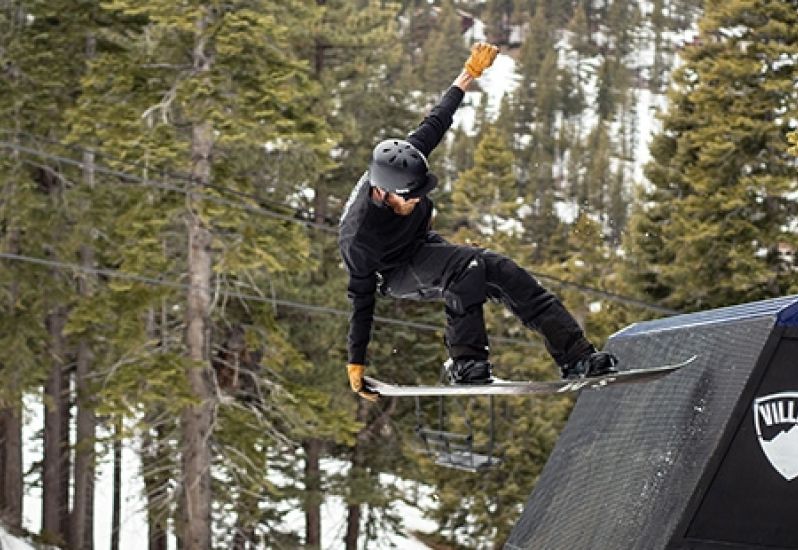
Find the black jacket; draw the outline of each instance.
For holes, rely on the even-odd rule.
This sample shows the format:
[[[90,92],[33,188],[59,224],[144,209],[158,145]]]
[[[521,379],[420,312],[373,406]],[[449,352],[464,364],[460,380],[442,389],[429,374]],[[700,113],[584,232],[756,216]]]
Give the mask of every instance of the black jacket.
[[[367,172],[362,176],[350,195],[340,222],[339,248],[349,274],[348,295],[352,304],[348,342],[349,363],[365,364],[367,347],[371,332],[377,284],[377,272],[387,271],[400,265],[409,260],[423,241],[430,228],[433,204],[429,197],[423,197],[409,216],[400,216],[384,205],[375,203],[371,198],[369,177]],[[427,157],[439,143],[452,123],[453,117],[465,94],[460,88],[453,86],[448,90],[415,131],[406,139]]]

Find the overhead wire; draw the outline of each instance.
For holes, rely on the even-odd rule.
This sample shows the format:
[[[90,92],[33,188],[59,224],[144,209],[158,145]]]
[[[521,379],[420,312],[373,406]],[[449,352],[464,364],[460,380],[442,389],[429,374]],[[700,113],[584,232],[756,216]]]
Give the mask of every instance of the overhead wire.
[[[254,214],[293,223],[299,223],[318,230],[333,234],[339,233],[337,227],[303,218],[279,213],[254,205],[208,194],[201,191],[172,185],[153,178],[139,176],[106,167],[97,163],[92,163],[92,167],[95,171],[162,190],[181,193],[222,205],[242,209]],[[676,310],[634,298],[577,283],[535,271],[528,270],[534,277],[552,282],[561,287],[574,289],[604,299],[650,310],[666,315],[673,315],[681,313]],[[82,168],[87,163],[3,140],[0,146]],[[221,186],[211,185],[216,190],[234,193],[254,201],[261,201],[259,197]],[[173,178],[191,183],[198,183],[196,179],[189,174],[178,174]],[[42,138],[46,142],[54,143],[80,151],[90,151],[78,146],[67,145],[48,138]],[[311,217],[310,213],[280,202],[280,207],[290,209],[304,216]],[[129,161],[119,160],[129,165],[144,168]],[[22,133],[20,134],[36,138],[34,134]],[[8,133],[6,129],[0,128],[0,131]]]
[[[539,279],[551,282],[562,287],[572,288],[581,292],[611,301],[639,307],[668,315],[676,315],[682,313],[677,310],[649,303],[633,298],[626,296],[561,279],[553,276],[536,272],[531,270],[527,270],[530,274]]]
[[[21,262],[60,269],[80,272],[157,286],[181,290],[188,290],[192,288],[204,288],[198,286],[130,273],[114,269],[99,268],[18,254],[6,253],[0,253],[0,259]],[[246,301],[307,311],[312,313],[327,314],[348,317],[351,313],[350,311],[327,306],[323,306],[292,301],[283,299],[244,293],[236,291],[222,290],[224,297],[235,298]],[[374,320],[380,323],[433,332],[442,332],[442,327],[430,324],[397,319],[375,315]],[[505,343],[537,348],[541,346],[534,341],[499,336],[490,338],[495,342]],[[211,291],[210,287],[203,290]]]
[[[251,213],[283,221],[302,224],[325,232],[334,233],[338,232],[336,228],[320,223],[272,211],[261,207],[208,194],[196,189],[192,189],[181,187],[148,177],[139,176],[105,167],[101,164],[93,163],[91,167],[94,171],[157,189],[185,194],[217,204],[241,209]],[[82,168],[86,166],[86,162],[77,160],[4,141],[0,141],[0,147],[9,148],[21,152],[52,160],[69,165]],[[291,206],[284,205],[287,209]]]
[[[80,153],[89,153],[129,167],[141,170],[155,171],[166,176],[171,180],[176,180],[194,184],[201,184],[208,188],[235,195],[239,197],[269,204],[281,208],[289,208],[300,214],[306,215],[308,219],[312,218],[312,212],[258,195],[219,185],[212,182],[202,182],[190,173],[146,165],[142,163],[112,155],[107,152],[70,143],[65,143],[56,139],[31,133],[0,127],[0,133],[9,134],[27,139],[36,143],[42,142],[57,146]]]

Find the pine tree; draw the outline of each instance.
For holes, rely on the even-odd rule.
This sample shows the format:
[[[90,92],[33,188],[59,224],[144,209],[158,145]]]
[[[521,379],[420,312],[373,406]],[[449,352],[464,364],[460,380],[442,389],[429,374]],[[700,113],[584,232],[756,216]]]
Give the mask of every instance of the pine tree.
[[[520,50],[518,64],[518,70],[521,75],[521,81],[516,96],[518,108],[516,115],[520,130],[529,129],[535,121],[537,105],[537,90],[540,83],[540,73],[546,57],[552,53],[554,41],[552,31],[548,23],[545,11],[540,7],[529,21],[530,30]]]
[[[82,179],[80,173],[40,153],[44,143],[65,133],[64,113],[78,95],[80,75],[85,69],[97,5],[86,1],[79,11],[61,2],[44,4],[7,3],[2,6],[0,20],[5,72],[0,107],[3,117],[4,154],[2,158],[2,207],[0,236],[4,249],[20,255],[68,262],[77,252],[74,238],[81,210],[71,202],[71,182]],[[75,470],[75,498],[70,515],[69,407],[71,370],[63,368],[75,355],[82,375],[88,364],[88,341],[78,346],[68,336],[66,322],[78,294],[74,282],[56,268],[48,271],[37,265],[9,265],[1,284],[11,301],[2,321],[12,323],[5,333],[15,354],[6,361],[8,381],[0,385],[8,390],[8,441],[20,441],[20,409],[17,404],[22,395],[32,391],[31,382],[44,380],[45,348],[54,352],[47,384],[45,446],[43,465],[43,538],[84,548],[93,517],[89,488],[93,474],[90,456],[92,425],[90,407],[78,406],[79,433],[89,439],[75,452],[76,460],[89,471],[85,477]],[[9,450],[5,471],[9,495],[17,495],[22,486],[21,451]],[[11,503],[13,509],[9,518],[12,525],[19,526],[19,503]]]
[[[500,237],[499,231],[503,223],[515,214],[517,192],[512,167],[512,154],[506,141],[494,127],[487,127],[483,133],[474,154],[474,167],[462,173],[453,188],[453,226],[465,228],[460,234],[466,239],[470,238],[476,241],[489,240]]]
[[[639,25],[641,17],[638,4],[631,2],[623,2],[617,1],[610,4],[606,23],[611,30],[613,45],[612,43],[613,50],[612,55],[619,63],[636,50],[635,29]]]
[[[436,97],[451,84],[452,79],[459,73],[465,60],[468,56],[468,50],[463,38],[460,16],[452,0],[444,0],[441,5],[433,27],[423,46],[423,52],[421,68],[421,81],[422,89]]]
[[[581,207],[592,213],[605,213],[606,205],[605,200],[609,195],[609,191],[612,179],[612,173],[610,165],[611,147],[610,138],[607,128],[604,124],[598,124],[587,140],[588,158],[586,175],[584,185],[585,195]]]
[[[586,12],[583,5],[580,3],[575,7],[573,15],[567,26],[568,31],[572,34],[571,40],[571,44],[578,55],[577,62],[579,66],[579,59],[584,56],[590,56],[593,52],[593,45]]]
[[[171,337],[167,353],[148,347],[148,363],[159,365],[159,371],[185,394],[158,403],[159,380],[150,377],[146,384],[136,383],[136,394],[144,403],[182,415],[182,480],[190,510],[179,523],[184,544],[207,548],[211,543],[211,499],[221,502],[244,495],[234,487],[214,498],[210,465],[218,460],[205,441],[231,425],[240,409],[234,399],[231,411],[219,409],[217,376],[228,372],[215,358],[229,355],[231,343],[221,326],[246,327],[243,352],[254,354],[259,349],[274,350],[262,357],[277,378],[282,370],[301,367],[280,332],[274,330],[269,306],[235,308],[225,299],[225,308],[211,308],[218,287],[222,299],[231,286],[255,291],[279,272],[307,265],[307,240],[297,226],[202,198],[232,190],[256,207],[260,201],[288,199],[302,179],[325,164],[329,131],[311,108],[322,89],[308,79],[309,67],[292,53],[302,41],[300,20],[315,17],[315,2],[285,4],[238,2],[219,8],[199,2],[176,6],[167,2],[116,2],[105,4],[110,18],[123,22],[109,31],[84,83],[85,93],[73,115],[72,139],[84,144],[94,139],[97,149],[123,166],[129,158],[143,159],[141,171],[148,175],[180,170],[189,199],[143,186],[127,192],[128,200],[116,202],[110,210],[118,222],[108,234],[117,247],[104,259],[129,272],[146,273],[158,268],[172,277],[185,276],[192,286],[186,297],[129,284],[117,286],[114,300],[125,303],[139,295],[127,318],[111,323],[118,343],[122,332],[134,330],[139,340],[148,336],[140,315],[165,299],[186,311],[186,340],[175,341],[182,320],[170,313],[162,330]],[[253,428],[264,421],[264,412],[284,410],[288,397],[284,391],[264,392],[258,372],[250,365],[240,379],[253,384],[254,406],[243,409],[261,446],[271,443],[276,432]],[[261,453],[256,461],[222,460],[219,464],[244,485],[252,467],[262,474],[267,458]],[[252,440],[241,435],[241,455],[228,445],[221,448],[229,456],[243,457]],[[136,377],[115,377],[109,390],[120,391]],[[273,183],[259,186],[253,174]],[[186,65],[183,55],[187,48],[193,56]],[[106,396],[109,403],[117,403],[118,396]],[[257,399],[273,400],[268,406]]]
[[[512,0],[488,0],[482,11],[482,19],[486,26],[487,40],[492,43],[499,44],[506,44],[509,37],[509,26],[514,8]]]
[[[527,191],[534,195],[541,195],[555,188],[554,176],[555,166],[557,160],[557,119],[561,117],[562,105],[560,98],[558,83],[557,54],[552,50],[545,58],[540,68],[537,85],[536,112],[534,128],[531,132],[531,140],[528,146],[520,153],[521,162],[527,164],[530,179]]]
[[[598,73],[598,88],[596,101],[597,103],[597,111],[600,121],[606,121],[611,120],[617,106],[618,101],[617,92],[618,94],[615,78],[618,73],[618,64],[609,58],[605,58],[603,61]]]
[[[660,93],[664,91],[665,75],[667,68],[665,60],[666,56],[666,46],[663,34],[667,31],[665,9],[665,0],[655,0],[653,3],[653,10],[650,19],[654,36],[653,40],[654,56],[649,85],[650,90],[655,93]]]
[[[545,149],[551,146],[551,142],[546,137],[556,114],[546,110],[552,106],[553,94],[552,90],[556,87],[556,53],[553,49],[553,36],[543,8],[539,8],[529,22],[530,30],[521,48],[517,65],[521,78],[518,88],[512,96],[508,116],[515,124],[513,146],[517,160],[518,178],[522,189],[528,193],[535,193],[542,173],[551,168],[551,162],[543,166],[538,165],[541,159],[546,162]],[[545,67],[545,77],[541,73]],[[540,102],[546,103],[545,108]]]
[[[672,307],[693,310],[736,303],[783,294],[795,288],[795,272],[778,250],[778,242],[792,242],[794,237],[785,230],[792,221],[787,193],[795,190],[794,161],[788,153],[787,131],[779,115],[795,104],[795,66],[779,61],[798,49],[797,15],[792,2],[776,1],[759,4],[742,0],[733,2],[708,1],[704,18],[700,21],[701,43],[684,51],[684,65],[675,73],[668,112],[663,116],[663,130],[651,143],[652,161],[645,170],[652,187],[631,221],[628,275],[639,291]]]

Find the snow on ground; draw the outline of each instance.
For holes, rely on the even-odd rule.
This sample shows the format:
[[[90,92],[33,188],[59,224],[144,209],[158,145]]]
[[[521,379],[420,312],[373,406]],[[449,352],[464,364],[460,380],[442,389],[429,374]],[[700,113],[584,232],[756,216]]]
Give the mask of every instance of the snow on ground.
[[[500,53],[490,68],[485,71],[479,80],[479,84],[484,92],[468,91],[462,104],[455,114],[453,126],[461,128],[471,135],[475,134],[475,125],[476,113],[483,100],[487,100],[486,112],[492,120],[498,115],[504,95],[512,93],[517,87],[520,78],[515,69],[515,60],[508,55]]]
[[[146,547],[147,533],[143,480],[140,474],[141,464],[136,449],[138,441],[127,439],[123,447],[122,509],[120,543],[120,550],[139,550]],[[410,535],[411,531],[435,532],[438,526],[432,521],[424,518],[422,510],[433,505],[432,490],[428,487],[383,474],[382,483],[400,488],[418,506],[411,506],[401,501],[395,502],[391,508],[396,515],[402,518],[404,534],[391,534],[381,541],[369,543],[369,548],[396,548],[411,550],[427,550],[428,547]],[[111,456],[98,446],[98,478],[95,485],[95,550],[109,550],[111,541],[111,517],[113,494],[113,468]],[[343,538],[346,527],[346,505],[340,497],[328,496],[322,505],[322,550],[334,550],[344,547]],[[33,463],[42,459],[41,440],[35,438],[37,432],[43,431],[42,400],[29,396],[25,399],[26,419],[23,431],[23,466],[27,472]],[[41,489],[25,485],[23,528],[38,533],[41,528]],[[287,514],[280,528],[304,535],[304,511],[294,502],[292,507],[286,506]],[[0,529],[0,550],[33,550],[27,544],[12,537]],[[338,460],[329,459],[321,461],[324,471],[331,474],[344,472],[349,464]],[[168,550],[176,550],[175,537],[169,537]],[[288,480],[269,477],[277,485],[287,484]]]
[[[144,484],[141,475],[141,463],[139,457],[130,440],[125,440],[122,450],[122,503],[120,545],[120,550],[140,550],[147,542],[147,527],[144,496]],[[99,477],[96,483],[95,494],[95,550],[110,548],[111,532],[111,513],[113,501],[113,468],[112,459],[108,455],[99,466]],[[176,548],[175,540],[169,540],[169,550]]]
[[[474,19],[473,25],[469,29],[465,34],[464,32],[464,37],[466,44],[470,46],[472,44],[476,42],[481,42],[486,41],[485,25],[482,21],[478,19]]]
[[[428,546],[412,536],[410,532],[415,530],[433,533],[436,529],[433,523],[432,528],[418,529],[419,525],[429,527],[430,520],[424,520],[419,510],[403,503],[397,503],[392,506],[393,510],[403,519],[404,534],[389,534],[384,539],[368,542],[368,549],[397,548],[404,550],[429,550]],[[322,550],[332,550],[344,547],[344,538],[346,530],[346,505],[341,497],[327,497],[322,505],[321,515],[322,529],[322,537],[321,546]],[[304,511],[294,507],[285,517],[281,527],[287,528],[296,533],[304,533]],[[360,546],[366,543],[361,539]]]
[[[437,523],[424,517],[423,510],[433,506],[432,489],[416,482],[404,480],[388,474],[380,474],[380,486],[392,486],[400,490],[405,495],[412,496],[416,506],[411,506],[402,501],[396,501],[390,506],[392,514],[402,518],[403,534],[390,534],[381,540],[369,542],[368,548],[378,550],[382,548],[398,548],[404,550],[428,550],[428,546],[414,538],[410,533],[415,531],[433,533],[437,530]],[[330,550],[343,547],[343,542],[346,529],[346,505],[341,497],[335,496],[326,498],[321,510],[322,532],[321,550]],[[304,533],[304,510],[295,507],[289,510],[279,528],[299,533]],[[323,459],[320,466],[326,473],[345,476],[349,466],[347,462],[335,459]]]
[[[140,475],[141,467],[140,460],[130,440],[126,440],[122,452],[123,471],[122,488],[123,493],[120,541],[120,550],[140,550],[147,539],[147,528],[143,494],[143,481]],[[95,483],[95,503],[94,516],[95,526],[94,541],[96,550],[105,550],[110,548],[111,538],[111,513],[113,506],[113,470],[112,457],[98,445],[97,452],[99,458],[98,469],[98,477]],[[42,459],[41,440],[35,438],[35,434],[43,429],[44,424],[41,400],[29,396],[25,398],[26,420],[23,432],[23,466],[26,472],[30,469],[33,463]],[[23,527],[32,532],[39,532],[41,528],[41,488],[26,486],[23,504]],[[0,550],[8,550],[5,546],[0,546]],[[176,548],[176,544],[172,543],[170,549]]]
[[[34,550],[34,548],[27,543],[10,535],[0,526],[0,550]]]
[[[519,85],[520,76],[516,71],[516,61],[507,54],[499,54],[494,63],[479,80],[482,92],[468,91],[460,109],[456,112],[453,126],[461,128],[471,135],[475,134],[475,124],[476,114],[483,101],[487,101],[486,110],[489,119],[494,119],[498,116],[503,97],[514,92]],[[655,114],[664,107],[664,96],[652,94],[648,89],[637,89],[635,93],[637,100],[634,111],[636,118],[634,125],[636,130],[633,169],[634,182],[642,181],[642,168],[649,159],[649,147],[651,138],[658,128]],[[595,74],[598,68],[599,60],[582,58],[579,62],[583,84],[583,91],[589,105],[594,104],[597,91]],[[582,126],[586,137],[598,121],[594,109],[587,109],[582,115]],[[576,63],[576,57],[566,48],[564,39],[558,44],[561,49],[560,64]],[[651,52],[639,52],[643,58],[650,56]]]
[[[480,85],[485,90],[488,100],[487,109],[488,115],[492,118],[498,115],[502,99],[505,94],[509,94],[515,91],[520,81],[520,77],[516,71],[516,63],[514,59],[508,55],[504,54],[499,54],[494,61],[493,65],[483,73],[479,80]]]

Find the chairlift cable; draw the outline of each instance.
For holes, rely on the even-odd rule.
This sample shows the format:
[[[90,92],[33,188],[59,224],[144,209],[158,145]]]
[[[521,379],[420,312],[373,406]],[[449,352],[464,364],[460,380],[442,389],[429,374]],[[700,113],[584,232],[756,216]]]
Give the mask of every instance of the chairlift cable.
[[[98,163],[92,163],[95,171],[166,191],[177,192],[186,194],[190,193],[195,197],[226,206],[240,208],[251,213],[288,222],[297,223],[329,233],[337,234],[339,230],[335,226],[275,212],[250,204],[214,196],[197,190],[184,188],[169,184],[153,178],[145,178],[128,173],[108,168]],[[630,297],[569,281],[553,276],[529,270],[531,274],[540,279],[550,281],[562,287],[570,288],[608,300],[654,311],[666,315],[673,315],[681,313],[676,310]],[[0,141],[0,147],[3,147],[80,167],[86,166],[84,162],[34,149],[5,141]],[[213,184],[210,188],[232,193],[258,201],[264,199],[222,186]],[[312,213],[286,204],[269,201],[276,205],[293,211],[304,216],[310,217]],[[196,183],[196,179],[189,176],[177,176],[177,179]]]

